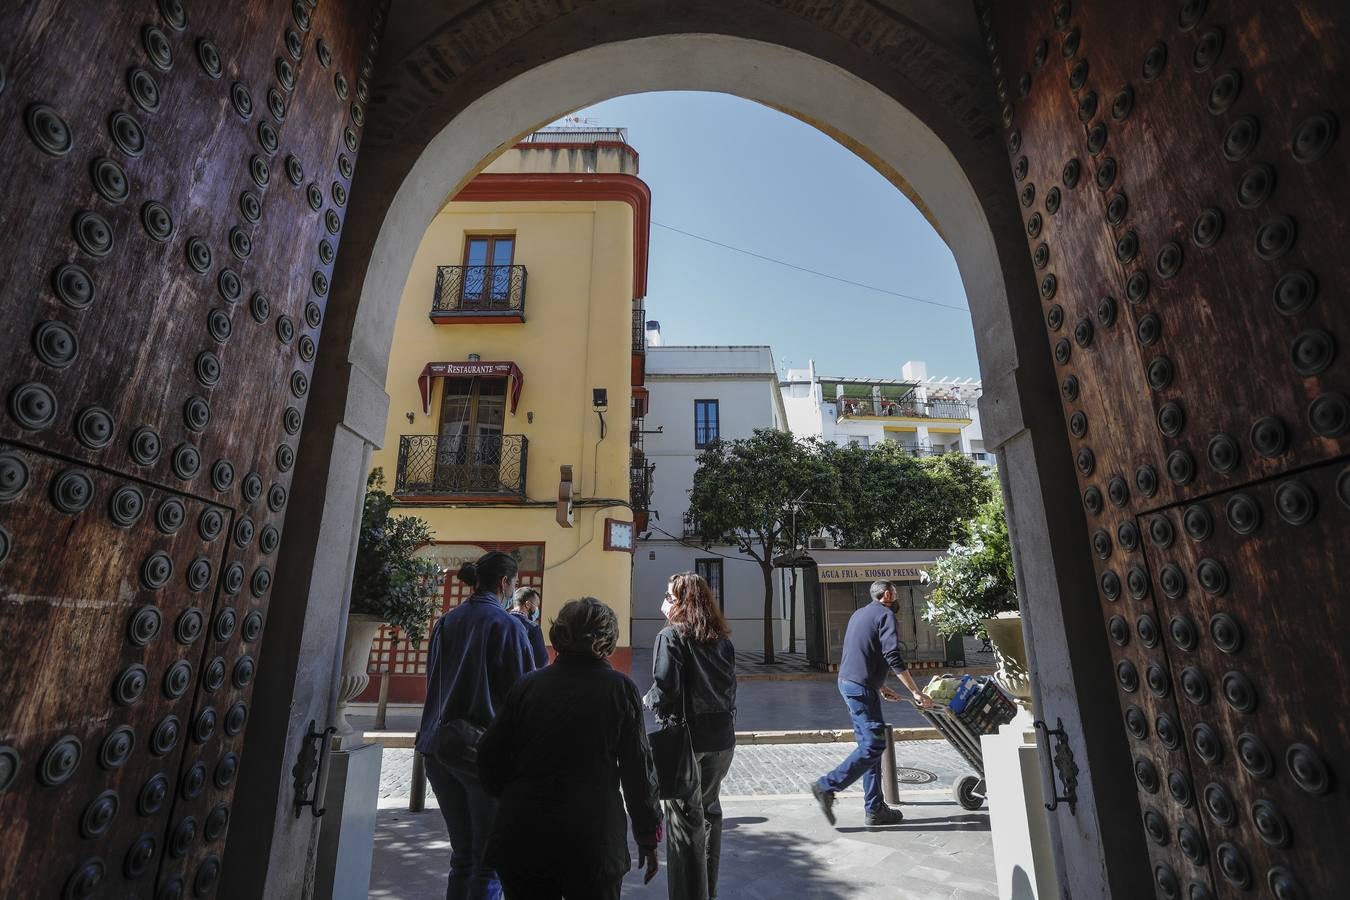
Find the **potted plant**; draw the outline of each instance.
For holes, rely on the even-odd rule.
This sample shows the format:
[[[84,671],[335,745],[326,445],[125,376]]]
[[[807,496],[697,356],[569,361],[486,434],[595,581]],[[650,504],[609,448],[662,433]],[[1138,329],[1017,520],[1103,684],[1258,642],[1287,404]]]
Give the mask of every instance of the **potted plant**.
[[[381,468],[375,468],[368,477],[351,591],[350,609],[346,630],[339,695],[338,730],[343,736],[354,731],[346,719],[346,704],[369,686],[368,661],[373,641],[381,625],[388,625],[414,646],[423,640],[430,619],[439,609],[437,583],[439,570],[433,561],[416,555],[418,550],[431,542],[432,531],[425,521],[414,516],[392,516],[395,499],[383,489],[385,482]]]
[[[991,500],[982,505],[975,516],[967,522],[962,540],[950,546],[948,552],[923,574],[923,581],[933,585],[923,617],[945,636],[969,634],[989,639],[994,646],[998,667],[996,678],[1004,688],[1022,701],[1029,703],[1031,694],[1026,665],[1026,655],[1012,562],[1011,547],[1001,494],[996,491]]]

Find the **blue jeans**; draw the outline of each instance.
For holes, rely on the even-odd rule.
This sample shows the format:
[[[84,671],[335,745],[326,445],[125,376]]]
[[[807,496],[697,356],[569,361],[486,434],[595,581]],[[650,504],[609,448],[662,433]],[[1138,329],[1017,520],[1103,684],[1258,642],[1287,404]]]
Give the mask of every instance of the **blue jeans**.
[[[483,864],[483,853],[498,805],[475,781],[458,776],[431,756],[427,754],[424,759],[427,777],[433,789],[446,824],[451,846],[450,870],[445,900],[502,900],[502,889],[495,871]]]
[[[845,789],[862,777],[864,789],[864,804],[867,812],[872,812],[884,806],[881,787],[881,760],[885,747],[885,723],[882,716],[880,695],[878,691],[857,683],[841,680],[837,686],[849,709],[858,746],[838,767],[820,778],[818,783],[822,790],[836,793]]]

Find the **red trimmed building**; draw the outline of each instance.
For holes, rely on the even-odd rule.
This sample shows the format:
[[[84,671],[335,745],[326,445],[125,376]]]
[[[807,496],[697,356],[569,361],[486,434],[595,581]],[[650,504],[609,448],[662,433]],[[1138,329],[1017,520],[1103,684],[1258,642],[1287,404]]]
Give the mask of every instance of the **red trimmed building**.
[[[428,521],[436,540],[423,551],[444,569],[443,609],[453,608],[467,593],[453,576],[460,563],[495,548],[518,554],[522,582],[542,589],[545,626],[564,601],[594,595],[614,607],[624,632],[614,664],[629,668],[632,552],[637,532],[644,528],[652,472],[640,450],[641,418],[645,410],[644,316],[651,192],[638,177],[638,156],[621,129],[543,129],[507,150],[445,205],[422,237],[401,301],[386,389],[391,401],[384,447],[371,458],[404,511]],[[424,695],[427,648],[397,645],[386,629],[378,636],[370,661],[372,680],[361,701],[377,697],[381,678],[389,671],[391,703],[420,703]]]

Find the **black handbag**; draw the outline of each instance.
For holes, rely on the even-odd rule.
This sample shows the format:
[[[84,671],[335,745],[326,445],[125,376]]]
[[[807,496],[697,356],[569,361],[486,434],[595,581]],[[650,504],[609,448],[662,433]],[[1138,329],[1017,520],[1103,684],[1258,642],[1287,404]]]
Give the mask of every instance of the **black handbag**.
[[[687,720],[688,698],[687,684],[681,684],[682,715],[648,736],[658,780],[658,795],[661,800],[686,799],[694,793],[698,785],[698,771],[692,744],[692,734]]]
[[[432,756],[439,762],[454,772],[474,779],[478,779],[478,744],[486,730],[464,719],[455,719],[438,723],[433,738]]]

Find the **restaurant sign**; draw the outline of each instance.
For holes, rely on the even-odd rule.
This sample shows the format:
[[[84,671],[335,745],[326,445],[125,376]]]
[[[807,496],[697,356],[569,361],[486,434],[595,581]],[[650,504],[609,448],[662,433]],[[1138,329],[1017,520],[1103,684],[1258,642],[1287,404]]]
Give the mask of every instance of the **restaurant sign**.
[[[909,563],[851,564],[823,564],[817,566],[818,579],[821,583],[868,582],[879,580],[900,581],[920,581],[923,572],[931,566],[932,562],[911,562]]]
[[[435,377],[472,377],[476,376],[499,377],[506,377],[510,378],[509,413],[515,415],[523,383],[523,375],[516,363],[508,361],[492,362],[468,361],[470,362],[430,362],[425,365],[418,378],[418,386],[424,414],[430,414],[431,386],[431,379]]]

